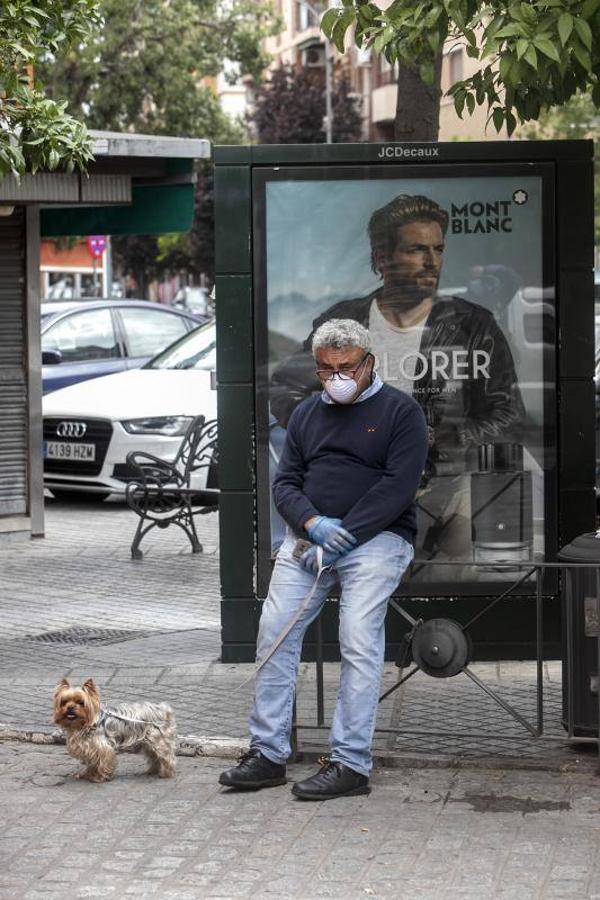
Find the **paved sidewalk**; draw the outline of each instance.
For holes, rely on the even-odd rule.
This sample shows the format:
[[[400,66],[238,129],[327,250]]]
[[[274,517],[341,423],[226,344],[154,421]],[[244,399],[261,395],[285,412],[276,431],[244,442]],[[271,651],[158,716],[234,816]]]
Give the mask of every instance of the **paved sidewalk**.
[[[0,897],[10,900],[78,900],[82,898],[148,898],[166,900],[329,898],[338,900],[533,900],[556,898],[596,900],[600,897],[600,801],[595,778],[574,773],[383,769],[374,774],[372,795],[314,804],[292,800],[288,786],[243,795],[218,788],[217,775],[226,762],[218,759],[179,758],[176,778],[168,782],[144,777],[142,758],[123,755],[114,781],[100,786],[76,781],[70,776],[77,766],[62,747],[0,742],[0,795],[3,799],[0,826]],[[296,764],[288,772],[291,779],[303,778],[314,769]]]
[[[192,556],[186,537],[178,530],[157,531],[144,543],[145,559],[134,563],[128,554],[136,518],[122,503],[68,504],[50,501],[47,506],[47,538],[0,545],[0,735],[51,741],[55,730],[50,721],[52,688],[64,674],[76,682],[94,676],[106,701],[115,702],[133,697],[168,701],[175,707],[183,752],[234,753],[246,742],[246,720],[252,694],[251,665],[220,664],[220,625],[216,514],[197,519],[205,553]],[[383,731],[374,744],[380,758],[451,764],[453,760],[535,765],[558,769],[577,768],[585,757],[567,745],[560,722],[560,664],[550,663],[545,666],[546,733],[555,741],[536,741],[467,678],[433,679],[419,673],[381,705],[377,725],[384,730],[402,728],[401,735]],[[535,718],[534,664],[474,664],[473,669],[530,720]],[[301,724],[315,724],[315,666],[303,663],[299,679],[298,713]],[[330,722],[336,695],[339,666],[325,665],[325,721]],[[326,749],[326,731],[301,730],[301,746]],[[388,663],[384,677],[385,689],[397,682],[398,670]]]
[[[533,741],[465,677],[437,681],[418,674],[380,706],[379,728],[402,728],[400,735],[382,731],[376,738],[377,761],[371,796],[305,804],[292,799],[287,786],[242,796],[219,788],[217,774],[245,744],[251,682],[236,690],[252,670],[251,665],[221,665],[216,516],[199,519],[205,554],[192,557],[184,539],[170,529],[150,538],[143,562],[131,562],[128,551],[135,521],[119,502],[93,506],[48,503],[46,540],[0,544],[0,898],[10,900],[69,900],[130,897],[187,900],[366,898],[405,900],[600,900],[600,798],[595,754],[567,746],[560,723],[560,665],[551,662],[545,666],[545,715],[552,742]],[[71,778],[78,765],[57,744],[50,719],[52,688],[65,673],[76,682],[94,675],[107,701],[144,697],[171,702],[176,710],[180,740],[177,777],[169,782],[145,777],[140,756],[122,755],[114,782],[94,786]],[[532,664],[476,664],[475,671],[529,718],[535,718]],[[314,665],[302,665],[298,695],[300,721],[315,723]],[[338,665],[325,666],[325,714],[329,722],[335,699]],[[302,729],[301,748],[324,749],[326,733]],[[313,762],[289,766],[291,781],[315,771]],[[383,683],[391,687],[399,673],[387,664]]]

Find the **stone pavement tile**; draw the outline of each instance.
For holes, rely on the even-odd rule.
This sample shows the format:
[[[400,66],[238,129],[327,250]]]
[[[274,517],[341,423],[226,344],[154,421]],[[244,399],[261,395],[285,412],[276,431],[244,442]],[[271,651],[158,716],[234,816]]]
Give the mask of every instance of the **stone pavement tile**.
[[[103,860],[100,864],[103,869],[113,872],[130,873],[138,868],[144,855],[144,850],[135,851],[130,850],[115,851],[111,858]]]
[[[540,889],[528,887],[514,882],[512,885],[498,885],[493,895],[494,900],[540,900],[541,896]]]
[[[312,879],[308,872],[303,876],[285,876],[287,875],[275,876],[266,873],[258,892],[259,896],[276,897],[302,897],[304,891],[312,889]]]
[[[542,895],[545,900],[559,900],[559,898],[569,898],[569,900],[581,900],[581,898],[586,896],[586,889],[587,885],[585,881],[569,880],[557,880],[546,884],[543,888]]]
[[[56,889],[47,889],[44,887],[35,887],[24,892],[21,896],[23,900],[66,900],[67,896],[68,896],[63,889],[57,887]]]
[[[138,900],[146,900],[146,898],[156,898],[162,890],[162,886],[157,882],[147,881],[133,881],[128,884],[123,886],[122,890],[124,896],[132,896],[138,898]]]
[[[249,795],[231,794],[218,788],[215,780],[223,764],[220,760],[181,759],[178,777],[169,783],[143,778],[139,759],[123,757],[118,777],[109,785],[93,786],[69,780],[58,785],[48,782],[54,773],[64,771],[63,748],[0,745],[0,792],[9,799],[9,813],[0,829],[0,849],[12,834],[18,834],[24,859],[34,854],[38,844],[44,848],[43,865],[35,866],[34,883],[17,882],[22,894],[59,896],[56,885],[62,885],[61,900],[82,896],[234,898],[350,898],[373,896],[388,900],[458,900],[542,900],[541,884],[551,892],[548,896],[586,897],[597,873],[600,833],[594,826],[595,815],[565,808],[555,815],[551,809],[528,813],[517,807],[500,811],[476,798],[506,791],[519,802],[535,791],[543,800],[544,772],[518,783],[492,773],[438,772],[389,770],[375,774],[371,796],[332,803],[301,804],[292,800],[286,787]],[[38,806],[50,828],[54,852],[72,863],[67,869],[81,875],[86,857],[98,853],[101,861],[91,866],[88,885],[51,879],[55,864],[49,853],[48,830],[21,830],[31,819],[32,802]],[[585,797],[596,789],[595,777],[558,775],[566,791]],[[306,777],[312,766],[290,766],[291,778]],[[550,852],[539,854],[546,833]],[[556,796],[556,780],[548,788]],[[52,824],[53,797],[57,816]],[[78,833],[70,831],[78,820]]]
[[[370,896],[380,897],[385,896],[380,892],[371,894],[366,891],[364,887],[346,883],[340,883],[336,881],[323,881],[322,880],[305,885],[299,896],[305,900],[309,898],[331,898],[331,900],[359,900],[357,899],[366,900]],[[395,894],[397,898],[402,895]]]

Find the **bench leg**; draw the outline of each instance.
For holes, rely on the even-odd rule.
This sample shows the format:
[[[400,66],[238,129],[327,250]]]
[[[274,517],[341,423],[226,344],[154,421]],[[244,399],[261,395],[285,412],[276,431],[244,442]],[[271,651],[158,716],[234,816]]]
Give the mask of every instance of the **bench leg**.
[[[198,537],[192,509],[190,505],[186,504],[179,514],[170,519],[165,519],[160,521],[150,520],[150,523],[144,527],[144,525],[148,520],[144,515],[140,517],[131,547],[131,557],[135,560],[141,560],[144,556],[139,546],[146,534],[154,527],[166,528],[173,524],[178,525],[185,533],[190,541],[192,549],[192,554],[203,553],[203,547]]]
[[[199,553],[203,552],[203,547],[198,537],[191,506],[188,505],[187,510],[187,518],[189,525],[190,531],[189,535],[192,546],[192,553]]]
[[[199,553],[203,552],[203,547],[198,537],[194,521],[192,510],[190,506],[186,506],[185,510],[176,518],[171,521],[176,524],[185,532],[189,539],[192,547],[192,553]]]
[[[146,520],[144,517],[141,517],[138,524],[131,547],[131,557],[135,560],[141,560],[143,557],[143,553],[140,548],[140,544],[144,537],[156,524],[153,520],[147,527],[143,527]]]

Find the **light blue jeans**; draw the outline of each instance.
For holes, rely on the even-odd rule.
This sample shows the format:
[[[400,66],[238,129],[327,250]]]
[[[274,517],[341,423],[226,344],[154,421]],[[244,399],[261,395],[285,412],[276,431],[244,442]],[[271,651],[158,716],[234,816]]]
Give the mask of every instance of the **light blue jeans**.
[[[372,768],[371,748],[384,658],[385,640],[384,623],[389,598],[413,557],[413,547],[401,537],[391,532],[383,532],[338,560],[335,567],[342,589],[339,605],[339,637],[341,656],[341,675],[336,707],[330,738],[331,760],[340,762],[366,776]],[[283,764],[291,753],[290,738],[295,688],[303,638],[307,628],[318,615],[336,579],[328,569],[321,574],[318,586],[310,603],[272,656],[257,675],[254,702],[249,722],[252,749],[257,749],[273,762]],[[296,613],[315,583],[315,576],[303,569],[291,555],[296,539],[289,531],[277,555],[268,595],[263,606],[257,643],[257,659],[262,659]]]

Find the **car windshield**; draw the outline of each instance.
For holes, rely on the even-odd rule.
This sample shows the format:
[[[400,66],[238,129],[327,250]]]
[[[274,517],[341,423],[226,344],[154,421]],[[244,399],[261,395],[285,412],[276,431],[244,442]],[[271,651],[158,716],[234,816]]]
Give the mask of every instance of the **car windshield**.
[[[214,369],[216,365],[216,331],[214,321],[209,324],[202,326],[174,343],[144,366],[144,368],[155,369]]]

